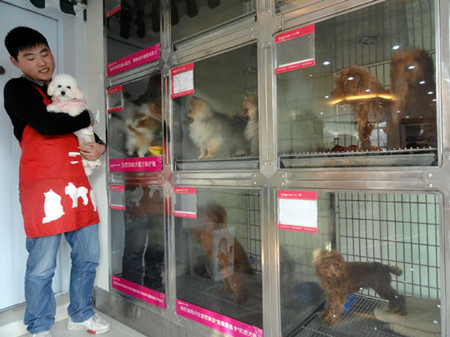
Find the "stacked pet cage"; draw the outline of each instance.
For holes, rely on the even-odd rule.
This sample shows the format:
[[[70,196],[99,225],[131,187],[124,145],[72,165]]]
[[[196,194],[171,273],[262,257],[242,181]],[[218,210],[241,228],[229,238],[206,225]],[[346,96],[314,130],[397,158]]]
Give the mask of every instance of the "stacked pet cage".
[[[107,82],[111,244],[111,293],[97,293],[97,307],[147,335],[164,336],[450,336],[446,302],[447,256],[448,181],[446,172],[449,148],[444,110],[448,107],[450,46],[444,35],[449,29],[450,5],[442,0],[331,1],[287,0],[190,0],[136,1],[105,1],[108,53]]]

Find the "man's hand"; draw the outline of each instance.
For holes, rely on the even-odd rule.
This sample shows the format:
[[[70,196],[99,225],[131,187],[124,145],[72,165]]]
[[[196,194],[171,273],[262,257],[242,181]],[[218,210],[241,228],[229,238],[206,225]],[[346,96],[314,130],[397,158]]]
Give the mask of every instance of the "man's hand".
[[[98,159],[101,155],[103,155],[106,149],[105,145],[93,142],[89,142],[82,144],[85,146],[80,146],[79,148],[81,156],[85,159],[89,161],[93,161]]]

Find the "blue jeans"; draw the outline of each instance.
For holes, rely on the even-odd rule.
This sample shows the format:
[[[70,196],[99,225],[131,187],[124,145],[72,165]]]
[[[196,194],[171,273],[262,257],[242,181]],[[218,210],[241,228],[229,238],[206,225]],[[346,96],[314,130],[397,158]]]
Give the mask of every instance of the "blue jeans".
[[[28,331],[32,334],[50,330],[55,321],[56,305],[55,299],[52,289],[52,281],[56,265],[56,258],[62,234],[26,239],[26,247],[29,254],[27,262],[25,278],[25,290],[26,308],[24,322]],[[74,322],[81,322],[90,318],[94,313],[91,297],[93,289],[99,257],[98,225],[94,224],[74,231],[64,233],[66,239],[71,247],[71,259],[72,263],[70,279],[70,304],[67,312]]]
[[[164,219],[163,215],[156,215],[130,218],[127,214],[125,220],[125,243],[122,263],[123,267],[122,272],[122,277],[127,280],[140,285],[143,285],[154,290],[161,291],[162,281],[161,273],[164,260]]]

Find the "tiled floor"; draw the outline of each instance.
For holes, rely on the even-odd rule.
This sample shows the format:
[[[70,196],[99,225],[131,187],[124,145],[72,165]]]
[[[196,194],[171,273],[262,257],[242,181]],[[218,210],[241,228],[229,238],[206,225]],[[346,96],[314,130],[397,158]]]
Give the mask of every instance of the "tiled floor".
[[[103,337],[145,337],[145,335],[135,331],[115,320],[102,314],[101,312],[97,314],[107,320],[111,325],[111,330],[107,333],[100,335]],[[82,331],[70,331],[66,329],[67,319],[64,319],[59,321],[52,327],[51,331],[52,337],[85,337],[94,336]],[[30,336],[28,333],[19,337],[26,337]]]
[[[26,331],[26,327],[23,323],[23,318],[25,309],[25,305],[19,305],[17,306],[0,312],[0,337],[28,337],[30,336]],[[85,337],[94,336],[82,331],[70,331],[66,329],[67,321],[67,308],[69,300],[68,295],[56,296],[56,304],[57,304],[55,320],[57,321],[51,330],[52,337]],[[107,333],[100,335],[106,337],[146,337],[144,335],[109,317],[97,311],[97,314],[107,320],[111,325],[111,330]]]

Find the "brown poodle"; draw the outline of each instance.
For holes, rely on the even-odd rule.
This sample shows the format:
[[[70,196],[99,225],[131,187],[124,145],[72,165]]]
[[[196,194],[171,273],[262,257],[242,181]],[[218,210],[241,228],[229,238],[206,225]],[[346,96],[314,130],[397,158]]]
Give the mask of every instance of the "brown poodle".
[[[360,146],[361,150],[372,150],[380,151],[381,149],[371,144],[370,135],[378,122],[387,121],[387,127],[388,147],[395,147],[399,145],[395,140],[396,132],[398,135],[398,119],[397,114],[392,114],[392,98],[389,93],[370,72],[365,68],[357,66],[352,66],[343,69],[334,77],[335,87],[331,93],[333,100],[333,104],[341,103],[346,103],[351,106],[353,117],[357,122],[358,128]]]
[[[393,110],[402,120],[421,125],[416,135],[408,135],[410,139],[409,143],[416,142],[412,144],[408,144],[407,139],[403,142],[402,146],[436,146],[436,85],[434,79],[435,72],[434,67],[433,60],[426,51],[415,48],[410,48],[396,52],[393,57],[390,64],[391,92],[396,98],[393,105]],[[423,127],[426,124],[431,126],[427,128]]]
[[[198,216],[202,224],[201,229],[195,227],[192,231],[193,237],[195,241],[199,242],[206,256],[211,259],[213,258],[214,230],[222,229],[227,227],[227,214],[224,207],[214,202],[210,202],[205,206],[200,208],[198,212]],[[239,304],[244,304],[248,299],[249,293],[244,283],[244,275],[252,273],[248,256],[240,242],[235,237],[234,242],[234,257],[233,266],[234,270],[232,274],[222,279],[224,286],[223,291],[231,291],[236,294],[234,301]],[[224,257],[219,254],[218,259],[219,265],[222,269],[227,267]]]
[[[334,325],[339,321],[347,296],[358,291],[362,288],[372,288],[380,297],[389,301],[388,308],[390,312],[402,315],[406,314],[405,298],[396,291],[390,284],[392,279],[391,274],[398,276],[402,274],[402,270],[395,266],[390,266],[375,262],[345,262],[343,257],[337,250],[325,250],[315,249],[313,257],[313,266],[315,270],[315,274],[319,279],[320,284],[327,295],[327,305],[324,311],[320,315],[324,320],[327,325]]]

